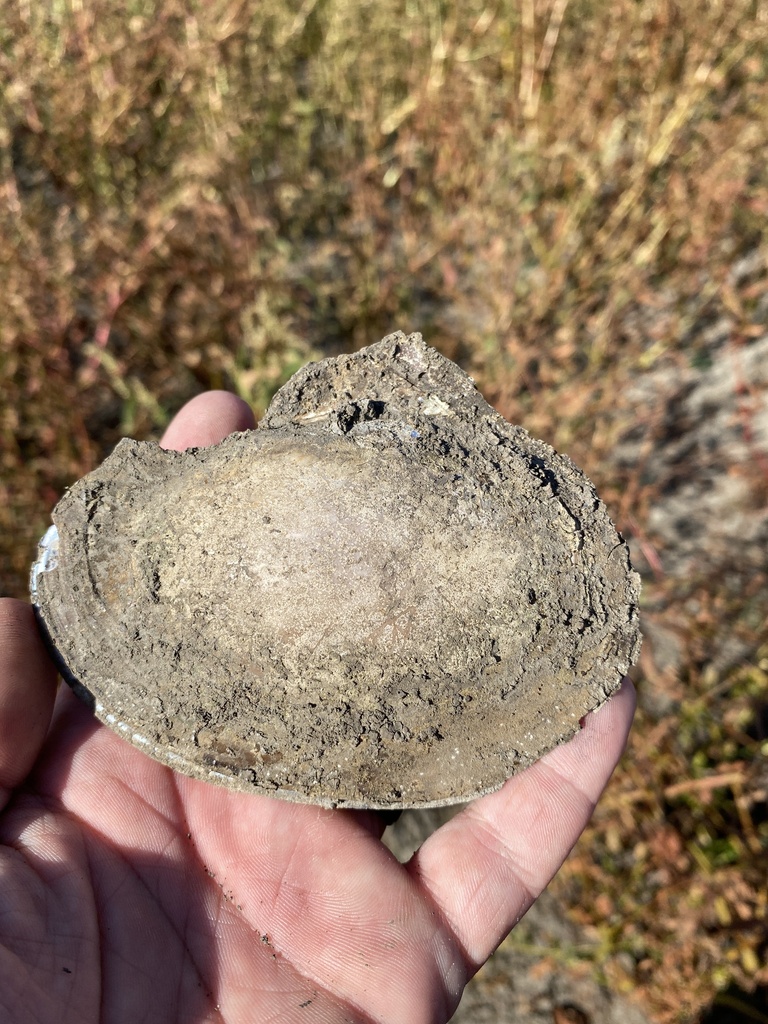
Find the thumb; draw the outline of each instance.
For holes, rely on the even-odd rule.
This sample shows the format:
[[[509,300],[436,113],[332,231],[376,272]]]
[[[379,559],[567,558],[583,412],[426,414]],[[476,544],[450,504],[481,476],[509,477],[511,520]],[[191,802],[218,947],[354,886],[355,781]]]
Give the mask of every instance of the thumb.
[[[6,598],[0,600],[0,810],[6,805],[11,793],[28,775],[44,741],[51,717],[57,685],[57,671],[49,657],[37,626],[32,606],[22,601]]]

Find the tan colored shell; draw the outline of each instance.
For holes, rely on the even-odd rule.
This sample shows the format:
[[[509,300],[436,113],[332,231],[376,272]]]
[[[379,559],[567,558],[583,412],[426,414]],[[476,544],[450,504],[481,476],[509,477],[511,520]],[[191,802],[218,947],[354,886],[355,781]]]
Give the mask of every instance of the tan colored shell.
[[[308,365],[279,392],[259,430],[231,436],[215,447],[178,453],[128,439],[62,498],[32,575],[34,602],[70,682],[105,722],[152,756],[187,774],[242,789],[331,806],[394,808],[447,804],[489,791],[577,731],[579,719],[613,693],[638,649],[638,578],[630,569],[627,550],[588,480],[570,462],[493,412],[458,368],[414,336],[394,335],[355,355]]]

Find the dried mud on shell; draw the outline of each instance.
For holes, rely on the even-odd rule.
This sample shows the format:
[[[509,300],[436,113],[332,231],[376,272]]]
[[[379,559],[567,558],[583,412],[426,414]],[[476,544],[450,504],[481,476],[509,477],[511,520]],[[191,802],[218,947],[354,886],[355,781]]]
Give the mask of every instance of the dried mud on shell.
[[[571,461],[496,414],[461,370],[414,335],[397,333],[353,355],[307,365],[280,390],[257,430],[232,435],[216,446],[179,453],[124,439],[101,467],[75,484],[60,501],[32,572],[33,600],[66,679],[103,721],[146,753],[188,775],[241,789],[330,806],[393,808],[448,805],[492,790],[578,730],[580,718],[610,697],[639,651],[638,577],[631,569],[627,550],[590,483]]]

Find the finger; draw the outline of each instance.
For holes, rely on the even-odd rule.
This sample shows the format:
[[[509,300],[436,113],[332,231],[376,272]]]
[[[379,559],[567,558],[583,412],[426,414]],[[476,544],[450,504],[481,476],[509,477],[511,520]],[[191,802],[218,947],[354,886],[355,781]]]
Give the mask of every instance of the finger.
[[[7,598],[0,600],[0,809],[5,806],[12,790],[26,778],[42,746],[51,717],[57,685],[57,672],[48,655],[37,627],[32,606],[24,602]]]
[[[232,432],[252,429],[255,425],[254,415],[247,403],[233,394],[225,391],[210,391],[197,396],[184,405],[168,426],[160,442],[162,447],[179,450],[189,447],[203,447],[217,443]]]
[[[407,869],[440,911],[473,968],[484,962],[554,876],[588,822],[595,805],[624,750],[635,707],[634,689],[628,679],[617,693],[602,709],[587,716],[582,730],[571,741],[555,749],[518,776],[511,778],[499,791],[474,802],[432,836],[414,856]]]

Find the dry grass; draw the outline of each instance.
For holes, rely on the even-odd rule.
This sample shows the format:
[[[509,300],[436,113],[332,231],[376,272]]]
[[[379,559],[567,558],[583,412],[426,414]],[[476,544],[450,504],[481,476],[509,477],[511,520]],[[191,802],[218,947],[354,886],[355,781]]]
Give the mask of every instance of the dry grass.
[[[650,500],[639,475],[610,469],[607,454],[626,425],[618,397],[631,377],[669,358],[697,360],[699,329],[726,310],[745,339],[754,334],[755,287],[735,287],[728,271],[740,256],[767,244],[768,182],[768,6],[764,0],[468,0],[460,5],[428,0],[261,0],[132,0],[118,7],[107,0],[0,0],[0,363],[4,396],[0,413],[0,588],[22,595],[34,543],[62,487],[97,463],[120,435],[154,436],[183,401],[204,387],[231,387],[262,410],[279,384],[307,358],[369,343],[394,328],[415,329],[466,367],[501,411],[572,454],[596,479],[620,519],[629,493],[637,519]],[[679,597],[685,665],[666,685],[677,716],[639,722],[627,766],[559,884],[596,938],[594,962],[612,983],[630,989],[661,1022],[687,1021],[726,984],[766,982],[766,806],[759,801],[760,709],[768,699],[768,656],[739,599],[713,581],[675,594],[650,586],[655,609]],[[711,624],[725,616],[754,633],[752,654],[715,681],[701,678]]]

